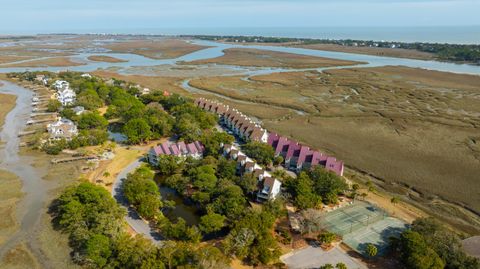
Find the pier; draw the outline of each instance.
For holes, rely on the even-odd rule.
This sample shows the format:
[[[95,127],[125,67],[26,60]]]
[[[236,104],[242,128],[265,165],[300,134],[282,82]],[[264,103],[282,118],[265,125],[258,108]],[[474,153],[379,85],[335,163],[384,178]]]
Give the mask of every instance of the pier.
[[[52,165],[53,164],[56,164],[70,162],[78,161],[83,160],[94,160],[99,158],[96,156],[91,155],[89,156],[72,157],[64,158],[55,158],[51,160]]]

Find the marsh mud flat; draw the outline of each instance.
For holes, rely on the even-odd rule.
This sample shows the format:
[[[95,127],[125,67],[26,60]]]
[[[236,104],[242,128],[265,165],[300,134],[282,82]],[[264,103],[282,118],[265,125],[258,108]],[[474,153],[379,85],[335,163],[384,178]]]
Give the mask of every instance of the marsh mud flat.
[[[259,104],[249,101],[242,100],[229,97],[229,96],[198,88],[191,85],[190,84],[191,79],[187,79],[182,82],[181,87],[187,91],[191,93],[197,94],[201,94],[214,95],[214,96],[235,102],[250,105],[257,105]],[[305,111],[291,108],[287,108],[290,110],[294,112],[299,115],[305,115],[306,113]],[[284,107],[274,106],[276,105],[266,104],[262,103],[261,105],[275,108],[281,108],[285,109]]]
[[[108,50],[102,51],[102,55],[116,58],[122,61],[117,63],[100,62],[96,62],[88,60],[89,57],[97,55],[99,51],[85,52],[82,50],[77,51],[71,56],[64,56],[76,62],[84,63],[84,65],[55,67],[50,66],[40,67],[7,67],[8,65],[23,64],[41,59],[46,60],[53,57],[45,57],[18,61],[5,64],[0,64],[0,73],[32,71],[63,71],[67,69],[71,71],[88,72],[94,71],[100,69],[107,69],[113,67],[118,68],[118,73],[127,74],[146,73],[140,67],[153,67],[165,65],[169,65],[183,68],[191,62],[216,58],[225,55],[224,50],[229,49],[250,49],[263,50],[334,59],[367,63],[361,67],[402,66],[448,72],[467,74],[480,75],[480,66],[442,62],[431,60],[418,60],[350,53],[317,50],[313,49],[290,47],[255,45],[238,45],[199,40],[190,41],[190,42],[207,48],[169,59],[153,59],[141,55],[130,53],[116,53]],[[247,75],[253,75],[274,73],[278,71],[274,68],[261,68],[257,73],[253,73],[246,71]],[[237,66],[223,66],[226,68],[232,68],[231,72],[236,73],[244,68]],[[161,71],[151,75],[163,76]],[[292,68],[290,71],[298,70]]]
[[[19,150],[20,139],[18,135],[24,128],[31,112],[31,108],[32,92],[26,89],[9,82],[4,81],[0,81],[0,93],[12,94],[17,96],[16,105],[6,116],[5,123],[0,133],[0,138],[5,144],[0,147],[0,169],[8,171],[18,176],[22,183],[22,191],[24,195],[17,208],[17,212],[16,217],[20,224],[19,230],[11,235],[4,244],[0,246],[0,260],[2,260],[6,253],[20,244],[25,243],[33,254],[43,267],[49,268],[42,256],[42,252],[37,241],[37,236],[40,219],[44,208],[48,192],[53,186],[41,178],[46,174],[46,169],[32,166],[33,157],[18,154]]]

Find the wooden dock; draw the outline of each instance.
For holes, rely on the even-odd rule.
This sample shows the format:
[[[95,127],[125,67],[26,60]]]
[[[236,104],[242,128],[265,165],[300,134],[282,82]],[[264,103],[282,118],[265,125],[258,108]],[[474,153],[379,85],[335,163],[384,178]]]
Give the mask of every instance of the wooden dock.
[[[34,134],[39,131],[37,130],[33,130],[31,131],[26,131],[20,132],[18,133],[18,137],[26,136],[27,135]]]
[[[52,165],[53,164],[56,164],[70,162],[78,161],[83,160],[91,160],[98,159],[98,157],[96,156],[91,155],[89,156],[72,157],[64,158],[55,158],[51,160]]]
[[[53,121],[50,119],[43,119],[41,120],[31,120],[27,121],[26,125],[27,124],[28,125],[32,125],[42,123],[49,122]]]
[[[58,116],[58,113],[54,112],[34,112],[36,113],[32,113],[31,112],[30,117],[45,116],[56,116],[54,117]]]

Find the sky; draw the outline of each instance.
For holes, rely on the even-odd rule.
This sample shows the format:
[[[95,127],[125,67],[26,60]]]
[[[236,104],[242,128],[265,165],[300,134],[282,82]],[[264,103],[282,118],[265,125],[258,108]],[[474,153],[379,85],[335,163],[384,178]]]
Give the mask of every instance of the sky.
[[[204,0],[49,0],[1,0],[0,34],[71,32],[113,32],[122,30],[126,32],[138,29],[180,28],[283,27],[345,27],[438,26],[453,26],[480,25],[480,0]]]

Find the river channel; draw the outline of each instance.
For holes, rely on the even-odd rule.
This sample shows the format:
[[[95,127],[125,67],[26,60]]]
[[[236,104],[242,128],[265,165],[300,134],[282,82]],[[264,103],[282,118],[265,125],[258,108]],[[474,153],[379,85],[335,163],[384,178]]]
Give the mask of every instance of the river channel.
[[[31,163],[34,161],[30,157],[19,154],[19,142],[18,133],[23,130],[31,112],[32,91],[26,89],[9,82],[4,81],[0,81],[4,85],[0,87],[0,93],[16,95],[16,106],[7,114],[4,125],[0,133],[0,140],[6,144],[0,146],[0,169],[8,171],[18,176],[22,183],[22,191],[24,195],[18,206],[17,215],[20,225],[19,231],[11,235],[7,241],[0,248],[0,259],[10,249],[22,241],[27,242],[33,252],[39,252],[35,242],[36,235],[35,231],[46,201],[47,193],[53,186],[41,178],[46,174],[45,168],[39,167],[34,167]]]
[[[373,67],[391,65],[399,65],[416,68],[467,74],[480,75],[480,66],[431,61],[416,60],[326,51],[274,46],[235,45],[206,41],[192,41],[196,44],[210,46],[210,47],[174,59],[156,60],[134,54],[124,53],[113,53],[105,51],[97,52],[80,52],[70,57],[76,61],[84,62],[86,65],[66,67],[14,68],[8,68],[0,66],[0,73],[31,71],[58,71],[65,70],[85,72],[115,67],[119,73],[134,74],[132,68],[137,67],[167,65],[180,66],[180,62],[186,62],[214,58],[224,55],[223,50],[230,48],[250,48],[332,58],[367,63],[355,67]],[[44,168],[31,166],[32,160],[28,157],[19,154],[19,139],[17,135],[25,126],[32,108],[31,106],[32,92],[9,82],[1,81],[4,85],[0,87],[0,93],[13,94],[17,96],[16,106],[6,117],[5,123],[0,134],[0,138],[5,144],[0,147],[0,169],[9,171],[17,175],[21,180],[23,184],[22,190],[25,194],[17,211],[17,218],[20,223],[20,230],[12,235],[4,245],[0,246],[0,258],[12,247],[22,241],[28,241],[34,253],[40,251],[34,247],[35,228],[38,223],[47,198],[47,193],[52,186],[46,181],[42,179],[46,172]],[[176,196],[171,190],[162,188],[161,193],[164,198],[176,200],[177,204],[171,213],[184,218],[190,224],[194,224],[199,221],[192,208],[185,205],[180,197]],[[232,66],[225,66],[225,68],[232,68],[248,76],[288,71],[301,71],[306,69],[258,68],[254,70],[248,67]],[[120,63],[93,62],[86,59],[90,56],[100,54],[110,56],[129,61]],[[188,80],[184,80],[183,87],[189,91],[200,91],[188,85]],[[323,71],[326,68],[308,69]],[[141,70],[135,69],[140,75],[144,75]],[[300,114],[304,111],[294,111]],[[350,68],[348,67],[333,67],[337,68]]]
[[[145,75],[145,73],[138,69],[128,70],[134,67],[148,67],[164,65],[169,65],[176,66],[181,64],[184,68],[186,62],[215,58],[224,55],[224,50],[231,48],[245,48],[265,50],[297,54],[330,58],[352,61],[364,62],[368,64],[359,65],[358,67],[401,66],[448,72],[467,74],[480,75],[480,66],[476,65],[462,64],[429,60],[418,60],[360,54],[326,51],[290,47],[274,46],[252,45],[244,45],[228,44],[216,42],[199,40],[191,41],[192,43],[210,47],[172,59],[152,59],[140,55],[128,53],[112,53],[107,50],[86,52],[80,49],[74,56],[69,57],[75,61],[85,63],[85,65],[64,67],[3,67],[0,63],[0,73],[31,71],[51,71],[53,72],[66,70],[84,72],[94,71],[98,69],[115,68],[117,72],[125,74],[134,74]],[[251,68],[238,66],[223,66],[227,69],[234,69],[250,76],[263,74],[267,74],[284,71],[301,71],[306,69],[259,68],[254,69],[253,72]],[[113,63],[88,61],[87,57],[100,54],[106,55],[128,61],[127,62]],[[22,63],[33,60],[23,60]],[[350,68],[348,66],[339,68]]]

